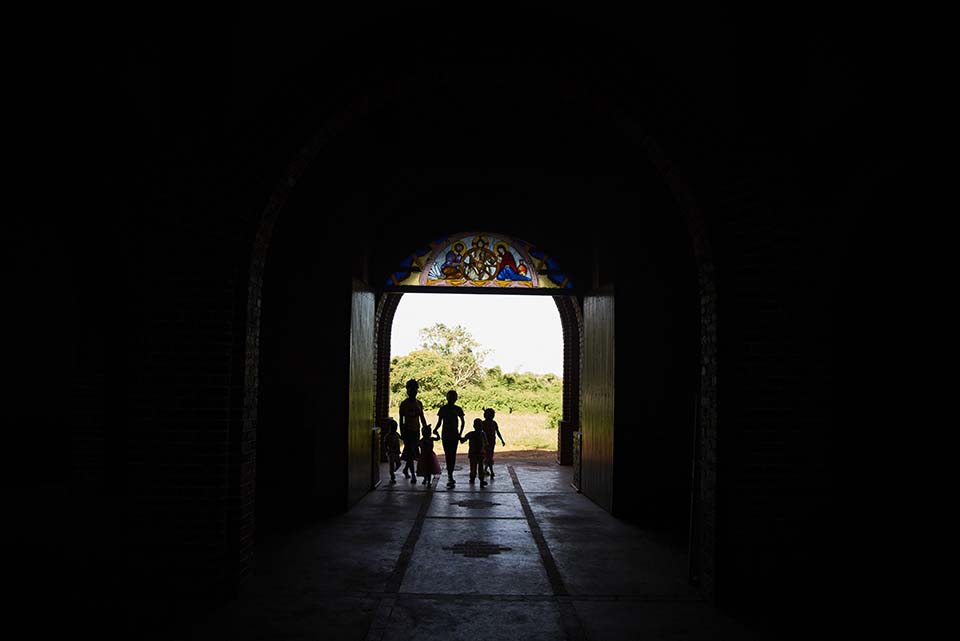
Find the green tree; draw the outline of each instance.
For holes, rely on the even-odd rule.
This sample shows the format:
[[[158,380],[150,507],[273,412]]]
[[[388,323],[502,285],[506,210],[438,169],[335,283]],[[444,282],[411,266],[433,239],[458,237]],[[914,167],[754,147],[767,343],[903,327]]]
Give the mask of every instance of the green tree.
[[[484,369],[483,360],[488,354],[465,328],[460,326],[449,328],[440,323],[420,331],[423,348],[391,360],[390,384],[391,388],[391,407],[397,407],[406,395],[405,388],[406,380],[417,379],[421,387],[418,396],[429,416],[446,402],[445,395],[448,390],[456,389],[459,395],[458,404],[467,411],[478,412],[487,407],[494,407],[501,416],[515,412],[547,415],[546,427],[556,427],[562,408],[562,379],[554,374],[539,375],[529,372],[503,372],[500,366]]]
[[[459,325],[450,328],[442,323],[437,323],[430,327],[421,329],[419,333],[423,349],[435,352],[445,359],[448,364],[453,381],[454,390],[472,384],[481,384],[484,373],[483,362],[490,352],[482,347],[465,328]]]
[[[419,384],[418,398],[423,403],[425,410],[434,409],[445,403],[445,393],[454,387],[453,379],[447,359],[434,351],[426,350],[417,350],[405,356],[394,357],[391,361],[390,386],[391,396],[391,406],[396,407],[406,396],[405,384],[410,379],[416,379]]]

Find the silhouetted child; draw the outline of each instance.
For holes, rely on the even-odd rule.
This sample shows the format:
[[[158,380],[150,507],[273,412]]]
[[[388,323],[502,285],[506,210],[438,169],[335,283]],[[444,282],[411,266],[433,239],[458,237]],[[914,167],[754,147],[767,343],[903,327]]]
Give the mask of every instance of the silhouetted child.
[[[488,472],[491,479],[495,477],[493,469],[495,444],[498,437],[505,447],[505,443],[499,430],[498,423],[494,420],[495,412],[494,408],[486,408],[484,411],[483,432],[486,439],[486,449],[484,455],[484,465]]]
[[[448,403],[439,409],[437,424],[433,430],[435,434],[442,427],[440,434],[445,455],[448,478],[447,487],[453,487],[455,483],[453,472],[455,467],[457,450],[465,425],[464,410],[455,404],[458,397],[456,390],[449,390],[446,395]]]
[[[441,469],[439,461],[434,451],[434,442],[440,440],[440,437],[432,436],[429,425],[422,428],[422,437],[420,441],[420,455],[417,465],[417,475],[423,477],[422,484],[432,487],[432,475],[437,475],[441,474]]]
[[[417,459],[419,454],[418,448],[421,426],[428,426],[424,415],[422,402],[416,398],[420,386],[415,379],[409,379],[406,384],[406,389],[408,397],[401,402],[399,408],[400,419],[399,426],[400,436],[404,445],[401,458],[405,463],[403,471],[405,477],[409,477],[412,484],[416,482],[414,463]]]
[[[398,432],[398,422],[390,417],[388,424],[388,430],[383,440],[384,449],[388,459],[388,464],[390,472],[390,484],[396,484],[396,470],[401,466],[400,451],[400,440]]]
[[[461,437],[460,442],[469,441],[468,455],[470,464],[470,483],[474,483],[476,477],[479,473],[481,487],[486,486],[483,460],[486,447],[486,439],[483,432],[483,422],[480,418],[476,418],[473,425],[474,430]]]

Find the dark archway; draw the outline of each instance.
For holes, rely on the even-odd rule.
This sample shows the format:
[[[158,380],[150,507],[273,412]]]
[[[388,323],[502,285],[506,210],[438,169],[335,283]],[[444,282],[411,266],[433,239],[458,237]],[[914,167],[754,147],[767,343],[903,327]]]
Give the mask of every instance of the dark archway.
[[[63,546],[56,529],[34,520],[48,568],[73,567],[83,597],[97,581],[111,594],[181,595],[237,587],[251,565],[252,534],[268,523],[270,470],[297,468],[302,453],[319,470],[318,451],[276,440],[325,425],[337,431],[336,469],[317,479],[289,507],[347,509],[349,400],[356,400],[356,436],[368,438],[375,417],[373,337],[378,289],[379,257],[418,238],[481,221],[551,245],[582,263],[585,374],[580,409],[610,441],[612,508],[645,511],[655,499],[658,438],[689,434],[686,463],[671,440],[672,480],[697,451],[693,512],[699,577],[709,595],[716,566],[722,606],[775,621],[777,630],[804,621],[811,630],[846,611],[841,587],[822,585],[822,577],[849,562],[849,547],[836,546],[837,523],[850,521],[848,445],[872,427],[857,404],[870,390],[871,293],[885,281],[864,273],[878,210],[887,211],[900,160],[875,134],[887,120],[877,41],[843,21],[802,20],[757,27],[743,16],[624,20],[611,13],[539,11],[501,21],[483,11],[438,31],[435,13],[367,11],[345,20],[308,21],[263,13],[216,26],[144,23],[121,32],[106,29],[78,51],[92,62],[78,80],[87,99],[76,103],[85,161],[78,166],[95,215],[78,217],[76,207],[28,218],[19,291],[39,314],[66,303],[77,325],[66,338],[45,336],[59,318],[24,323],[22,379],[33,388],[17,410],[32,439],[70,447],[52,468],[19,464],[36,484],[27,500],[39,515],[77,515],[85,525],[81,545]],[[59,392],[38,378],[36,345],[56,345],[48,370],[56,380],[75,342],[74,396],[44,404]],[[630,230],[648,218],[671,219],[680,230],[662,256]],[[278,347],[315,361],[277,381]],[[353,302],[361,314],[355,362],[350,360]],[[722,354],[723,423],[717,426],[717,359]],[[351,233],[349,246],[317,257],[317,247]],[[579,227],[563,236],[551,223],[571,213]],[[563,196],[551,199],[525,188],[538,180]],[[310,280],[334,259],[343,267],[333,278]],[[367,199],[346,215],[338,203],[345,194]],[[351,395],[351,361],[367,388]],[[825,601],[812,614],[802,607],[812,592]],[[505,180],[512,167],[542,176]],[[643,198],[603,197],[624,190],[644,191]],[[74,418],[71,439],[45,438],[62,430]],[[467,219],[455,217],[469,198],[476,205]],[[305,308],[284,345],[276,341]],[[114,617],[115,603],[105,598],[104,617]],[[277,415],[287,398],[301,405]],[[616,359],[606,369],[598,354]]]
[[[675,200],[675,208],[682,213],[699,282],[699,388],[695,413],[696,440],[691,542],[691,569],[706,594],[713,596],[714,524],[716,517],[716,297],[712,261],[703,220],[690,190],[656,144],[638,124],[618,114],[613,102],[599,98],[586,88],[559,82],[552,90],[568,101],[572,92],[579,105],[598,120],[614,125],[626,141],[645,150],[649,164],[656,168]],[[348,108],[327,120],[294,160],[271,197],[258,226],[250,260],[249,283],[243,303],[247,354],[243,364],[244,389],[241,420],[237,423],[231,440],[236,462],[231,468],[236,532],[252,532],[254,520],[255,447],[259,381],[258,372],[261,303],[263,275],[274,225],[302,176],[338,135],[349,130],[352,122],[366,117],[371,112],[386,109],[404,94],[393,85],[390,93],[365,96],[354,101]],[[584,331],[576,331],[574,320],[582,322],[581,306],[570,301],[558,303],[565,330],[565,379],[572,387],[565,389],[564,420],[576,421],[582,407],[582,384],[577,371],[583,351]],[[400,299],[395,295],[383,295],[369,314],[376,317],[375,329],[370,335],[370,364],[379,380],[383,380],[384,356],[382,328],[388,327]],[[590,261],[595,291],[613,300],[613,264],[597,255]],[[369,285],[370,256],[352,256],[351,268],[355,295],[377,294],[376,288]],[[371,382],[377,393],[371,404],[370,426],[380,413],[384,386]],[[239,538],[239,559],[247,559],[251,550],[252,536]],[[373,352],[375,330],[378,349]]]

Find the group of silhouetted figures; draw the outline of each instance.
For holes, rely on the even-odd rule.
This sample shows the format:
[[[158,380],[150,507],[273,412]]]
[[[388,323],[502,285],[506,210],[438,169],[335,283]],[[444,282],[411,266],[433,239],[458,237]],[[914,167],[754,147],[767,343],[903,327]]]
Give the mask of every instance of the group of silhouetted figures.
[[[493,468],[495,444],[497,438],[505,445],[494,417],[495,412],[491,407],[483,411],[484,419],[476,418],[473,423],[473,431],[464,434],[465,420],[463,409],[456,405],[457,391],[451,390],[446,393],[447,404],[439,408],[437,423],[432,431],[425,418],[422,402],[416,398],[419,388],[418,382],[412,378],[406,384],[407,397],[399,406],[400,423],[390,418],[387,433],[384,437],[384,446],[389,462],[391,484],[397,483],[396,472],[403,465],[403,475],[413,483],[417,483],[417,477],[422,477],[422,484],[432,488],[433,476],[442,474],[442,470],[434,448],[435,441],[441,441],[445,457],[448,478],[447,487],[453,487],[456,483],[453,475],[459,443],[469,442],[470,482],[474,483],[479,475],[481,488],[487,485],[485,478],[488,471],[491,478],[495,476]]]

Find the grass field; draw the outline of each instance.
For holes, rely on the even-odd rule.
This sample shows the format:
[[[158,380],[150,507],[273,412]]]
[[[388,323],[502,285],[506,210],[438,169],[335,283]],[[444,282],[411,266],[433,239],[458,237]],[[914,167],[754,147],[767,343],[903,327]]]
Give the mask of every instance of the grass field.
[[[548,415],[544,414],[497,413],[495,417],[507,446],[501,445],[498,439],[496,452],[505,452],[525,450],[534,450],[555,451],[557,446],[557,428],[549,429],[545,428]],[[478,417],[482,418],[482,412],[465,411],[466,425],[465,430],[472,429],[473,419]],[[432,427],[436,422],[436,413],[426,412],[426,419]],[[397,419],[399,415],[397,408],[391,408],[390,415]]]

